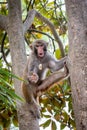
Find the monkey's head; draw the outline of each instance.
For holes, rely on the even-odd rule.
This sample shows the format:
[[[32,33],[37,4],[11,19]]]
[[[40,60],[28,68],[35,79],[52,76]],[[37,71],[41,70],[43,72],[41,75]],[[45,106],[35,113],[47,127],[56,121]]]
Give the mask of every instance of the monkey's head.
[[[37,40],[33,42],[31,46],[32,50],[37,57],[39,58],[43,58],[45,55],[47,51],[47,48],[48,42],[47,42],[43,40]]]

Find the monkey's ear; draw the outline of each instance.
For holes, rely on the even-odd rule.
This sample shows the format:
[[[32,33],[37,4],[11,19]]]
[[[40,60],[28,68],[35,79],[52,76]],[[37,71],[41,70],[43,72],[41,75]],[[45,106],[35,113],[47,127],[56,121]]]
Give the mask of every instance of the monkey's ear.
[[[31,43],[29,46],[32,51],[33,47]]]

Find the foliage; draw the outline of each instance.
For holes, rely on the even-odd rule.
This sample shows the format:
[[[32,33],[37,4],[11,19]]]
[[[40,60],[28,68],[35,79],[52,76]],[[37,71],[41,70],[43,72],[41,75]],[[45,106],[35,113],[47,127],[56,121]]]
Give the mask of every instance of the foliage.
[[[16,100],[16,99],[19,100],[23,100],[18,96],[16,95],[14,89],[12,85],[12,77],[14,77],[18,78],[12,74],[9,70],[5,68],[0,68],[0,126],[4,127],[5,128],[9,127],[12,122],[15,126],[18,126],[17,115]],[[1,67],[1,63],[0,66]]]
[[[66,126],[71,129],[73,129],[71,128],[75,129],[74,114],[73,115],[72,105],[71,92],[69,84],[67,80],[61,82],[57,85],[56,83],[55,86],[53,88],[48,91],[40,98],[40,102],[42,107],[42,112],[41,116],[47,118],[47,121],[44,123],[40,125],[44,127],[44,128],[48,127],[51,123],[51,129],[56,130],[57,126],[56,120],[58,122],[60,122],[60,128],[61,130],[65,128]]]
[[[72,103],[70,85],[67,80],[63,81],[58,84],[55,84],[53,88],[48,91],[40,97],[41,111],[41,116],[42,118],[46,118],[46,121],[40,125],[44,128],[44,129],[50,125],[52,130],[56,130],[57,128],[57,122],[60,122],[60,129],[62,130],[66,127],[70,128],[75,130],[75,125],[73,112],[72,107]],[[20,98],[14,93],[14,89],[12,86],[12,76],[15,77],[10,73],[9,69],[9,67],[11,71],[10,60],[10,54],[9,43],[7,33],[1,30],[0,31],[0,46],[1,50],[0,57],[0,84],[0,125],[4,127],[4,128],[9,126],[12,122],[17,126],[18,124],[17,119],[16,102],[15,100]],[[62,41],[65,48],[66,55],[68,51],[67,38],[67,22],[65,10],[65,5],[64,0],[22,0],[22,15],[23,23],[27,17],[27,14],[30,9],[35,9],[40,12],[40,13],[51,21],[54,25],[56,30]],[[45,39],[49,41],[49,45],[48,49],[55,54],[56,58],[60,59],[61,57],[61,53],[58,47],[58,45],[48,26],[41,21],[35,18],[35,19],[31,27],[26,33],[25,36],[25,40],[27,44],[30,44],[34,39],[41,38]],[[6,0],[2,0],[2,2],[0,2],[0,14],[7,15],[8,15],[8,4]],[[3,66],[7,66],[4,69]]]
[[[33,8],[40,12],[40,13],[51,21],[54,25],[56,30],[63,39],[64,39],[67,31],[67,23],[65,11],[64,1],[62,0],[63,1],[59,0],[58,1],[56,0],[51,1],[49,0],[37,0],[33,1],[33,0],[29,2],[28,0],[24,0],[24,2],[22,2],[23,6],[22,5],[23,15],[23,21],[26,17],[26,15],[24,14],[28,13],[26,12]],[[55,43],[54,45],[55,40],[49,27],[41,21],[36,18],[35,19],[31,27],[30,29],[29,27],[29,29],[25,36],[27,40],[28,43],[31,43],[33,39],[41,38],[45,38],[45,39],[49,40],[54,47],[55,50]],[[25,8],[26,7],[28,8]]]

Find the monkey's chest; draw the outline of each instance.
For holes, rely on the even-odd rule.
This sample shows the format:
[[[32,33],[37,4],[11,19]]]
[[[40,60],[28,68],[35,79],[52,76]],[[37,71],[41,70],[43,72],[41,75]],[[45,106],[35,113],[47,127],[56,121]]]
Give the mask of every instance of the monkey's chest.
[[[43,64],[41,62],[39,65],[38,63],[38,68],[40,71],[43,70]]]
[[[38,66],[38,70],[41,71],[42,71],[47,68],[47,64],[43,63],[39,63]]]

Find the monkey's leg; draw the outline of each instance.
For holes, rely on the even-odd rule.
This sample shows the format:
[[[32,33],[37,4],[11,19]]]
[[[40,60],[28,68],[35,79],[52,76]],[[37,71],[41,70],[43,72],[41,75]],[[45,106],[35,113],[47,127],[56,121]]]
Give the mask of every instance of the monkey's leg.
[[[36,118],[40,118],[40,109],[39,105],[36,104],[38,103],[32,102],[27,104],[29,105],[29,110],[34,117]]]

